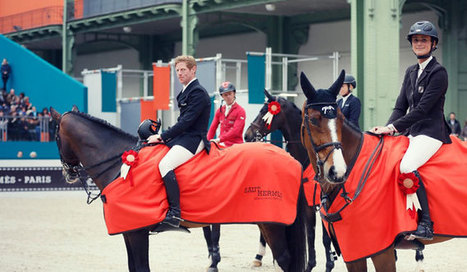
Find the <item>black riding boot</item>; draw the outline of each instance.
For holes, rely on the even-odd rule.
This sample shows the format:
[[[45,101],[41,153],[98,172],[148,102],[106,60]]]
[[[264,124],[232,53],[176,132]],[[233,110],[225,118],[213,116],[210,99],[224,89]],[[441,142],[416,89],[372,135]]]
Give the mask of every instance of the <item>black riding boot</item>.
[[[180,223],[181,219],[180,200],[180,194],[177,180],[175,174],[173,170],[170,170],[163,178],[164,184],[166,189],[168,202],[169,204],[169,209],[167,213],[166,217],[162,223],[163,224],[167,224],[173,227],[179,228]]]
[[[411,235],[417,238],[427,240],[433,240],[433,223],[431,220],[426,192],[425,187],[423,183],[420,175],[418,171],[414,171],[414,175],[415,174],[419,181],[419,187],[416,193],[422,209],[419,213],[419,221],[418,226],[416,232]]]

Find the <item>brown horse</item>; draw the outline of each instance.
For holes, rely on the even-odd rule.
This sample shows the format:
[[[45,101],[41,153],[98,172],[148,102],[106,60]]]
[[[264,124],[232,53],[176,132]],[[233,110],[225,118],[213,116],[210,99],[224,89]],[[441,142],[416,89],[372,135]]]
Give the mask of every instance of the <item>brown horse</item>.
[[[342,224],[354,224],[349,218],[345,218],[342,214],[346,207],[358,205],[355,201],[359,195],[365,195],[364,187],[373,185],[373,180],[367,180],[372,166],[377,161],[382,148],[379,143],[371,155],[368,155],[369,159],[365,168],[368,172],[361,173],[362,177],[352,197],[345,189],[346,182],[352,170],[357,159],[361,155],[364,138],[362,132],[345,119],[336,103],[336,98],[344,79],[345,73],[343,70],[338,78],[329,89],[323,89],[315,90],[303,72],[300,79],[302,89],[307,99],[303,107],[301,135],[303,144],[306,148],[316,174],[315,179],[319,181],[322,190],[321,203],[321,212],[323,218],[326,222],[337,251],[339,247],[336,240],[339,236],[334,227],[336,222],[342,220]],[[369,256],[372,260],[377,272],[396,271],[394,248],[421,249],[427,244],[442,242],[451,239],[451,237],[435,235],[434,239],[430,241],[406,241],[403,234],[395,239],[389,246]],[[367,271],[366,257],[346,263],[348,271]],[[333,203],[340,198],[345,198],[339,203],[345,203],[338,212],[328,213]],[[355,248],[362,246],[355,242]],[[381,179],[374,181],[381,183]]]
[[[56,140],[63,168],[64,176],[68,182],[78,181],[80,170],[84,170],[101,191],[115,179],[120,174],[121,158],[121,153],[134,147],[138,141],[137,137],[128,134],[102,120],[80,112],[75,106],[72,111],[62,115],[51,108],[51,114],[58,124],[56,136]],[[274,223],[257,223],[272,251],[275,260],[282,271],[302,272],[305,268],[306,262],[306,240],[304,211],[306,203],[303,193],[303,186],[301,186],[299,199],[297,203],[297,215],[294,223],[290,226]],[[124,232],[123,236],[127,250],[128,264],[129,271],[149,271],[149,261],[148,257],[149,237],[150,232],[156,225],[136,230]],[[183,222],[183,226],[189,228],[206,226],[206,224]]]

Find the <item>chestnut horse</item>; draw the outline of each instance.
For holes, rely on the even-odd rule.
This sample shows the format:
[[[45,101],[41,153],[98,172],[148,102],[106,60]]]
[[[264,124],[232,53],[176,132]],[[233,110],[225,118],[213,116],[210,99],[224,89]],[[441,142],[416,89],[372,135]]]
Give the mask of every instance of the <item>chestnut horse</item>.
[[[305,170],[309,164],[309,159],[306,150],[302,144],[300,138],[301,116],[301,110],[293,103],[286,99],[271,95],[267,90],[264,90],[267,101],[261,109],[258,115],[250,125],[244,135],[245,142],[259,141],[263,141],[264,137],[276,130],[280,130],[287,144],[286,149],[292,156],[301,163]],[[316,265],[315,237],[316,217],[316,206],[308,206],[306,210],[307,229],[308,263],[305,272],[310,272]],[[323,230],[322,241],[325,248],[326,264],[326,271],[329,272],[334,268],[334,253],[331,249],[331,241],[323,225]],[[263,119],[268,112],[269,105],[275,101],[280,105],[280,110],[273,118],[269,127]],[[256,256],[254,262],[254,266],[260,266],[262,258],[265,252],[265,242],[262,236],[260,238],[260,248],[259,252]]]
[[[65,178],[69,182],[75,182],[80,179],[79,174],[81,169],[85,171],[101,191],[115,179],[120,174],[121,154],[125,151],[131,149],[137,144],[138,138],[123,131],[98,118],[79,112],[77,108],[73,106],[73,110],[62,115],[52,108],[50,110],[53,118],[58,123],[56,135],[56,139]],[[304,271],[306,263],[305,223],[304,212],[306,202],[303,192],[303,186],[301,186],[299,199],[297,203],[297,215],[294,223],[290,226],[274,223],[257,223],[273,253],[274,259],[282,271],[300,272]],[[129,271],[149,271],[149,264],[148,253],[150,232],[156,225],[123,233],[124,240],[126,245]],[[207,226],[204,224],[182,222],[183,226],[187,228]]]
[[[336,239],[336,232],[333,226],[334,222],[342,220],[343,225],[353,223],[340,216],[340,212],[350,204],[359,205],[353,201],[360,195],[366,194],[363,189],[366,181],[368,185],[373,180],[366,180],[363,172],[361,182],[352,198],[345,190],[345,183],[361,150],[364,136],[361,131],[345,119],[336,103],[336,98],[344,79],[345,73],[343,70],[338,78],[329,89],[315,89],[302,71],[300,78],[301,87],[307,99],[303,107],[301,135],[303,144],[307,150],[316,174],[315,178],[320,184],[322,192],[321,203],[321,215],[326,222],[336,249],[340,253]],[[446,241],[453,237],[435,235],[432,241],[422,240],[407,241],[400,236],[388,247],[370,256],[377,272],[396,271],[394,248],[413,249],[423,249],[424,245]],[[346,262],[347,270],[358,272],[367,271],[366,257],[349,262]],[[337,212],[332,214],[328,212],[333,202],[340,198],[344,198],[346,204]],[[372,164],[377,160],[379,152],[376,148],[367,163],[370,172]],[[354,247],[359,247],[357,242]]]

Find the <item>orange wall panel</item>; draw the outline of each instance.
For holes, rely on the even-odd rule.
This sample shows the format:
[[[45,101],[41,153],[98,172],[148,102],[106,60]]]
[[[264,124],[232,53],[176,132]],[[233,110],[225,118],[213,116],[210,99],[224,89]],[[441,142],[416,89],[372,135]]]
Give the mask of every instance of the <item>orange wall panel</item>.
[[[157,111],[154,107],[154,104],[152,100],[147,100],[141,99],[140,102],[140,116],[141,122],[146,119],[151,119],[156,121],[157,119]]]
[[[156,109],[161,110],[169,110],[170,94],[170,67],[158,67],[153,64],[153,70],[154,74],[153,79],[153,87],[154,105]]]
[[[40,9],[53,6],[59,6],[63,7],[63,0],[13,0],[15,1],[9,0],[0,0],[0,17],[18,14],[33,10]]]

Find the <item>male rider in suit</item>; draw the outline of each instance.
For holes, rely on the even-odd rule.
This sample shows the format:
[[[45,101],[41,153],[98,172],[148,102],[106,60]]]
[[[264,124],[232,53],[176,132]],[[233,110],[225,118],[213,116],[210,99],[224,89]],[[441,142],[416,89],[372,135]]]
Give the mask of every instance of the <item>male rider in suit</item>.
[[[358,123],[361,110],[361,103],[359,99],[351,93],[354,88],[356,88],[356,83],[355,78],[351,75],[346,75],[342,86],[339,93],[343,97],[337,101],[338,106],[345,117],[349,121],[353,124],[359,129],[359,123]]]
[[[183,88],[176,98],[180,109],[180,114],[177,120],[177,123],[161,134],[151,135],[148,139],[148,143],[164,143],[171,149],[161,160],[158,166],[161,175],[163,179],[167,194],[169,209],[162,225],[178,228],[181,220],[180,199],[180,194],[177,180],[174,171],[178,167],[203,150],[204,148],[208,149],[210,145],[206,138],[207,130],[210,116],[211,106],[210,98],[204,87],[200,85],[196,77],[196,73],[197,67],[195,59],[191,56],[178,56],[175,60],[175,67],[177,76]]]

